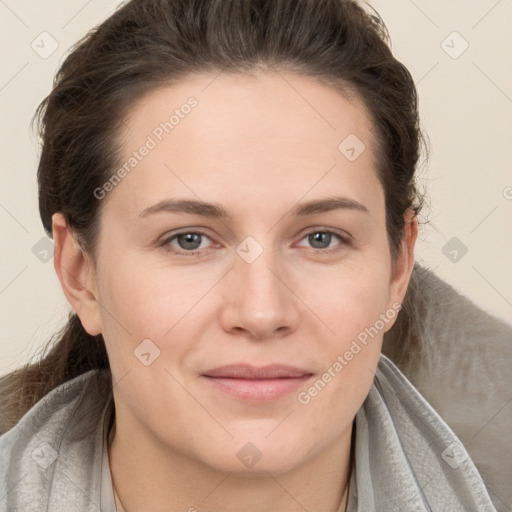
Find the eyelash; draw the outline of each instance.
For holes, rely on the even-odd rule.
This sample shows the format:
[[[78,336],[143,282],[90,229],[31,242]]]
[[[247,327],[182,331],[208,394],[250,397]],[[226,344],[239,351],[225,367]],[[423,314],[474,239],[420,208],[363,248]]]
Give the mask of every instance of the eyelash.
[[[188,234],[196,234],[214,241],[207,234],[201,231],[195,231],[189,230],[176,233],[164,239],[159,245],[167,251],[181,256],[190,257],[199,256],[204,253],[205,249],[199,250],[185,251],[187,250],[177,250],[171,247],[170,243],[180,236]],[[318,254],[328,255],[341,250],[340,246],[351,247],[351,241],[348,236],[344,236],[337,232],[329,229],[315,229],[304,234],[300,239],[300,241],[315,233],[321,233],[328,234],[337,238],[340,240],[341,243],[331,248],[320,249],[312,247],[308,248]]]

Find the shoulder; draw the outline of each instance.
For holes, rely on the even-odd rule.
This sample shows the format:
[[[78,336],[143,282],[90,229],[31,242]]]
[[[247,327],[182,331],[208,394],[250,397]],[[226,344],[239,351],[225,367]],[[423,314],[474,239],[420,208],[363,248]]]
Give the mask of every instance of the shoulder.
[[[381,356],[370,393],[356,417],[355,467],[357,486],[357,501],[362,510],[373,510],[376,503],[385,510],[450,510],[454,512],[496,512],[483,481],[465,448],[452,430],[392,362],[384,356]],[[393,489],[392,496],[388,489]]]
[[[63,384],[48,394],[26,413],[16,426],[0,437],[0,494],[3,498],[2,505],[9,511],[21,510],[28,512],[39,510],[61,510],[52,508],[50,504],[56,495],[69,495],[68,503],[81,503],[84,498],[78,495],[88,493],[95,484],[87,476],[92,465],[97,464],[102,451],[103,424],[99,421],[111,402],[111,382],[109,373],[92,370]],[[90,510],[82,506],[76,510]],[[66,510],[75,510],[67,506]]]
[[[482,476],[495,503],[504,504],[512,502],[512,488],[510,484],[512,439],[509,433],[512,420],[512,398],[510,390],[512,386],[512,326],[493,316],[478,306],[428,269],[416,265],[404,303],[409,305],[408,314],[414,321],[408,323],[399,317],[395,326],[385,335],[383,350],[394,362],[459,437]]]

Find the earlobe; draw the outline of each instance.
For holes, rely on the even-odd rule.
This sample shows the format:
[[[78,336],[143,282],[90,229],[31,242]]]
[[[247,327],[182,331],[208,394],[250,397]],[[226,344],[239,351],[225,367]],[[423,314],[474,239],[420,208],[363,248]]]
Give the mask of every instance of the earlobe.
[[[101,322],[94,271],[90,257],[80,246],[65,218],[61,213],[57,213],[52,216],[52,225],[54,244],[54,266],[66,298],[79,317],[84,328],[90,335],[97,335],[101,333]]]

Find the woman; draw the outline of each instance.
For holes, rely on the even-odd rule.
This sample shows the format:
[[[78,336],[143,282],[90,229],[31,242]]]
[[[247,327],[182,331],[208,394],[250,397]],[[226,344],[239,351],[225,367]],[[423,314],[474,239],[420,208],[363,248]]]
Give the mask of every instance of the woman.
[[[415,88],[409,72],[391,55],[381,22],[352,1],[330,0],[206,0],[131,0],[76,46],[59,70],[53,90],[39,108],[43,146],[39,168],[40,210],[44,226],[55,242],[55,268],[74,314],[53,350],[41,363],[10,376],[11,390],[35,382],[15,405],[14,390],[8,397],[9,431],[0,438],[2,507],[6,510],[290,511],[495,510],[478,473],[456,436],[388,359],[381,355],[382,337],[396,322],[413,269],[419,199],[413,179],[421,142]]]

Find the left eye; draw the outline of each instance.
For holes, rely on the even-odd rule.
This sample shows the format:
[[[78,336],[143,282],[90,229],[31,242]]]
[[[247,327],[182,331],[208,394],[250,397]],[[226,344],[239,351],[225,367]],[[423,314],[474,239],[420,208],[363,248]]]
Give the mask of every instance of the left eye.
[[[331,242],[342,242],[343,240],[340,235],[329,231],[316,231],[308,234],[300,241],[307,241],[313,249],[326,249],[332,247]]]

